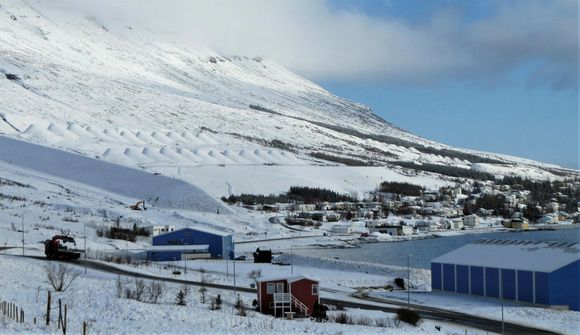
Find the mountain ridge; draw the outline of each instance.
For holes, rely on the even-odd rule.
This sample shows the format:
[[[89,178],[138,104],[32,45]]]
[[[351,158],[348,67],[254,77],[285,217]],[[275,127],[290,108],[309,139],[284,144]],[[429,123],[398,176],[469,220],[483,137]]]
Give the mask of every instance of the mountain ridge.
[[[333,95],[318,85],[302,78],[272,61],[259,57],[223,56],[202,46],[189,47],[144,29],[123,25],[110,29],[96,18],[63,8],[15,0],[2,1],[0,13],[5,19],[0,21],[0,71],[6,78],[0,79],[0,96],[7,97],[0,107],[0,133],[131,166],[149,169],[160,164],[194,164],[286,164],[290,161],[308,165],[335,165],[388,166],[398,171],[410,169],[432,174],[425,166],[442,165],[477,172],[482,162],[488,171],[499,174],[514,173],[540,179],[551,179],[572,171],[553,165],[497,154],[455,148],[414,135],[380,118],[367,106]],[[204,133],[211,135],[211,142],[194,140]],[[493,168],[507,164],[512,170]],[[285,152],[288,159],[280,159],[279,152]]]

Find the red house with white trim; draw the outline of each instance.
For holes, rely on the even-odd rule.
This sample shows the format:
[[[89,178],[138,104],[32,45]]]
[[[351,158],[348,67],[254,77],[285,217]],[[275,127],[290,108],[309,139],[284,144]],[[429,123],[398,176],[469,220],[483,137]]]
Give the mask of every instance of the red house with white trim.
[[[308,316],[312,314],[315,303],[320,302],[319,289],[319,283],[316,279],[300,275],[295,276],[271,278],[261,278],[257,280],[257,289],[259,312],[276,316],[284,316],[284,312],[293,312],[297,315]]]

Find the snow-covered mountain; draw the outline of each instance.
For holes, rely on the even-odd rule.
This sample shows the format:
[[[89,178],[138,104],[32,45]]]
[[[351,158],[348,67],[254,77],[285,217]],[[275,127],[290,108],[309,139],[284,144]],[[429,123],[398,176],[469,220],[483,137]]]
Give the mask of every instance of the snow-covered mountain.
[[[381,180],[385,174],[394,174],[396,180],[409,171],[408,163],[445,165],[497,174],[517,173],[536,178],[554,178],[556,173],[574,173],[555,166],[507,156],[456,149],[411,134],[379,118],[366,106],[338,97],[271,61],[256,57],[221,55],[206,48],[173,41],[168,37],[131,24],[107,24],[76,10],[64,8],[57,2],[28,2],[21,0],[1,0],[0,8],[0,133],[132,167],[139,167],[186,180],[217,196],[236,191],[269,193],[283,190],[294,184],[333,186],[343,191],[361,191],[364,186],[352,184],[362,176],[371,177],[364,187]],[[374,166],[361,172],[361,168],[349,168],[336,174],[305,167],[345,164]],[[260,186],[248,181],[248,172],[261,181]],[[338,182],[330,182],[331,178],[343,178]]]

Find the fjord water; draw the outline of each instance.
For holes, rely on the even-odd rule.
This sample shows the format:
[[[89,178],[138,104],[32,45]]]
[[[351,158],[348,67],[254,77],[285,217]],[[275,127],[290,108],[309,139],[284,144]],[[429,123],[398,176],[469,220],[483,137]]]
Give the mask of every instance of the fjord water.
[[[574,229],[567,229],[544,231],[510,232],[502,232],[478,234],[469,234],[410,241],[361,244],[360,248],[336,249],[323,249],[309,250],[308,255],[323,257],[337,257],[341,259],[392,265],[407,266],[407,255],[411,255],[410,259],[411,267],[430,269],[430,260],[471,242],[484,238],[518,240],[555,241],[580,242],[580,228]]]

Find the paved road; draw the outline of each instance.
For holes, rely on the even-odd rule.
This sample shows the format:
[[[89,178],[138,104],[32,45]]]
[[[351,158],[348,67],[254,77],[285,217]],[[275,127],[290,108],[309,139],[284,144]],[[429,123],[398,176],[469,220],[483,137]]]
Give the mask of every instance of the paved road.
[[[452,323],[497,333],[502,333],[502,328],[501,321],[490,319],[468,314],[437,308],[411,304],[411,308],[419,313],[422,318],[432,320]],[[395,300],[393,301],[369,297],[364,295],[354,295],[353,299],[345,300],[321,297],[321,303],[326,304],[346,307],[373,310],[379,310],[390,313],[394,313],[398,309],[402,307],[406,308],[408,304]],[[154,275],[144,274],[123,269],[119,269],[111,265],[101,263],[89,260],[85,261],[88,268],[126,276],[182,284],[201,286],[202,282],[166,277],[161,277]],[[505,334],[560,334],[556,332],[540,329],[515,323],[505,322],[504,324]],[[255,289],[247,287],[235,287],[228,285],[209,283],[203,284],[207,287],[225,290],[236,290],[241,292],[256,293]],[[45,260],[45,257],[37,256],[16,256]],[[76,264],[84,265],[85,260],[72,261]]]

